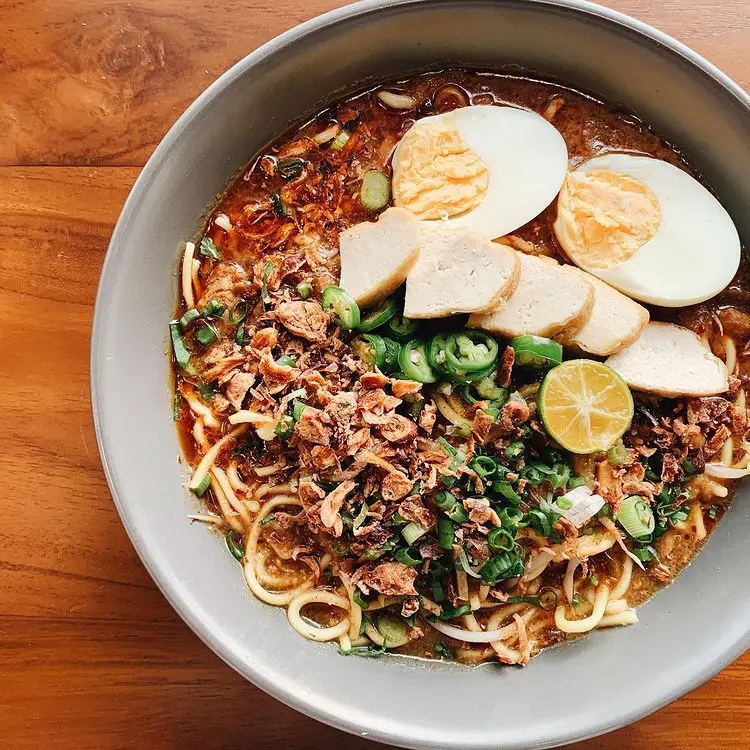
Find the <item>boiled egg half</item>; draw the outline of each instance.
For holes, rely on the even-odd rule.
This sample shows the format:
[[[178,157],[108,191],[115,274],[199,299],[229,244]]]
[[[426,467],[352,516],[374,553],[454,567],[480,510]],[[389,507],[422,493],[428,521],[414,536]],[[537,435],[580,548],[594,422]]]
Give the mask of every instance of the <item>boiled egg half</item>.
[[[422,221],[440,221],[451,227],[469,228],[493,240],[514,231],[541,213],[556,197],[565,179],[568,161],[567,147],[560,133],[547,120],[532,112],[505,106],[477,105],[462,108],[418,120],[402,137],[393,155],[393,195],[395,205],[409,210]]]
[[[554,231],[565,252],[575,264],[635,299],[666,307],[678,307],[702,302],[714,296],[730,283],[739,266],[741,249],[738,233],[729,215],[714,196],[693,177],[670,163],[649,157],[626,154],[610,154],[591,159],[567,176],[559,196]]]

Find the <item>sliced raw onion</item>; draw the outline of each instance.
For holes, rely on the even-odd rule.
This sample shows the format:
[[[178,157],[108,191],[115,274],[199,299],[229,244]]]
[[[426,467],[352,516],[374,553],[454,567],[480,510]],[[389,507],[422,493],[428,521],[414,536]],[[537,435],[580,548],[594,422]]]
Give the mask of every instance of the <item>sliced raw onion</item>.
[[[503,630],[480,631],[476,632],[452,626],[442,622],[432,622],[428,621],[431,626],[439,632],[445,635],[460,641],[471,643],[489,643],[503,639]]]
[[[750,475],[750,468],[736,468],[730,467],[717,463],[709,463],[705,465],[705,473],[714,477],[728,479],[738,479]]]

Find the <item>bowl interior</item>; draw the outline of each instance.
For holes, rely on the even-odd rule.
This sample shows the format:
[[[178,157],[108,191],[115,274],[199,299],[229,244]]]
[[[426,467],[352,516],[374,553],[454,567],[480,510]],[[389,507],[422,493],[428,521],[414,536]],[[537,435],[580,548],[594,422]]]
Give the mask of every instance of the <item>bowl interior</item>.
[[[746,97],[724,77],[680,45],[614,13],[583,3],[446,0],[366,3],[334,12],[278,38],[238,64],[196,101],[166,137],[139,178],[113,235],[100,287],[92,349],[92,388],[99,444],[114,497],[135,546],[162,590],[189,624],[224,659],[263,688],[306,713],[350,731],[411,747],[546,747],[612,729],[652,711],[708,678],[741,652],[747,644],[750,604],[747,577],[737,564],[750,532],[750,514],[742,491],[696,563],[676,583],[642,608],[637,626],[600,633],[564,647],[548,650],[522,670],[489,666],[473,669],[394,658],[370,659],[342,658],[333,647],[306,642],[287,626],[283,612],[254,601],[221,540],[185,518],[192,507],[186,493],[176,433],[171,421],[166,326],[174,307],[179,245],[195,232],[206,207],[236,171],[266,142],[337,92],[367,79],[395,77],[408,71],[448,64],[491,67],[513,64],[556,77],[632,110],[686,152],[733,216],[746,244],[750,237],[750,115]]]

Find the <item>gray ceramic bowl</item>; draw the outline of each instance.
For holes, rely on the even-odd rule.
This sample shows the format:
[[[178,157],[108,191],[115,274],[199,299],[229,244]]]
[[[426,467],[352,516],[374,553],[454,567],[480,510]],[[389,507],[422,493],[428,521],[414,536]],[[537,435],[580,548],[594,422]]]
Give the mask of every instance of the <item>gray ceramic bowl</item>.
[[[591,736],[626,724],[670,702],[715,674],[748,647],[750,627],[750,580],[744,569],[750,514],[744,490],[696,562],[672,586],[642,608],[637,626],[605,632],[544,653],[524,669],[487,667],[474,669],[388,658],[373,660],[340,657],[333,647],[306,642],[288,627],[283,612],[255,601],[246,589],[239,569],[219,540],[199,524],[190,525],[177,439],[171,420],[165,329],[177,294],[175,275],[180,243],[196,232],[205,208],[233,175],[265,142],[339,90],[361,81],[450,62],[487,65],[517,64],[560,78],[632,109],[689,155],[733,215],[747,245],[750,237],[750,117],[749,98],[719,71],[679,43],[631,19],[588,3],[470,0],[398,1],[355,4],[297,27],[254,52],[221,77],[183,115],[154,153],[133,189],[112,238],[99,289],[92,346],[92,391],[99,446],[114,499],[135,547],[160,588],[181,616],[220,657],[263,689],[301,711],[345,730],[404,746],[437,748],[546,747]]]

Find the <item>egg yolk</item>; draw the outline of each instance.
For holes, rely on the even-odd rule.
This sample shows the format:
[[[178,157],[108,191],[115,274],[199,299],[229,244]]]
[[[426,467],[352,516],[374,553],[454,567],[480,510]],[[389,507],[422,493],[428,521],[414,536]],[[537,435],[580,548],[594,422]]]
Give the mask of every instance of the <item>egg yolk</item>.
[[[420,219],[437,219],[453,217],[476,208],[485,197],[489,183],[488,169],[482,160],[469,148],[456,128],[445,122],[434,122],[414,127],[405,134],[400,143],[397,164],[394,170],[393,187],[395,205],[408,209]]]
[[[558,198],[558,213],[554,229],[560,244],[573,261],[585,268],[605,269],[619,265],[634,255],[657,231],[661,223],[661,210],[657,198],[645,184],[626,174],[602,170],[569,172]]]

